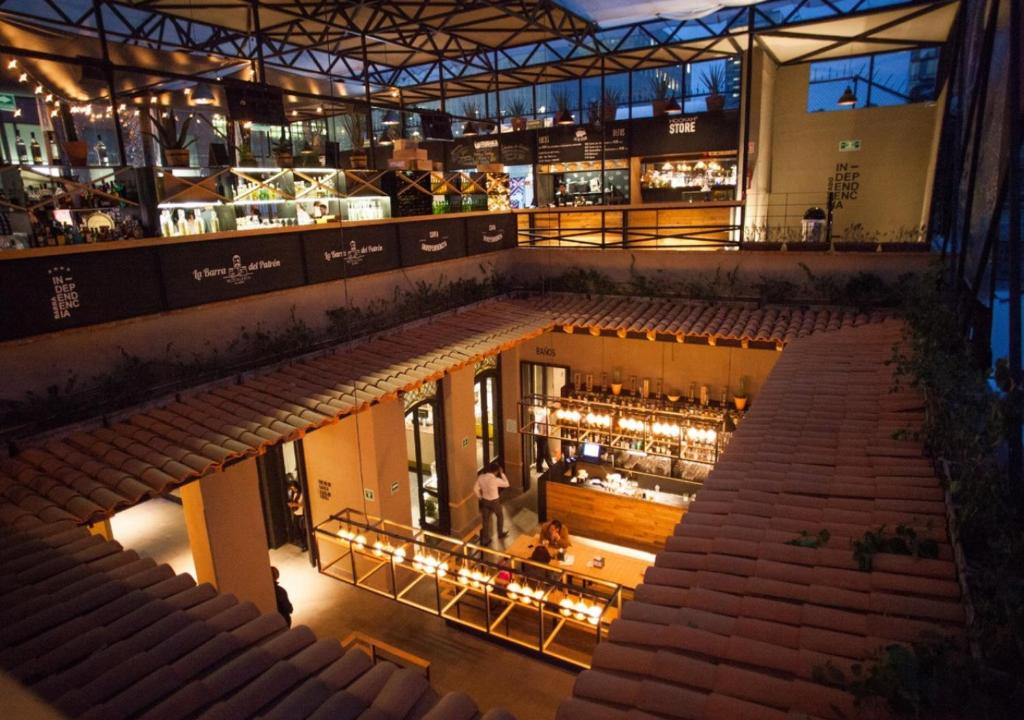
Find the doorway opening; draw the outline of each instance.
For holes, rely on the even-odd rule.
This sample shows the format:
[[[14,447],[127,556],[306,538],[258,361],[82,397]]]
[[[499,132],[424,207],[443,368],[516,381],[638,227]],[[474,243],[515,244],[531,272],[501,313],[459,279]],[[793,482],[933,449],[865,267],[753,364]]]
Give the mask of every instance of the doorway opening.
[[[432,397],[421,400],[406,410],[405,419],[407,458],[413,521],[419,527],[446,534],[450,531],[450,514],[448,502],[448,485],[444,460],[443,423],[439,393]]]
[[[546,364],[522,361],[520,370],[521,374],[520,378],[523,397],[537,396],[546,397],[559,397],[570,376],[570,370],[568,366]],[[524,490],[529,489],[534,483],[537,477],[549,467],[561,454],[561,443],[557,440],[535,436],[531,441],[523,440],[523,478]],[[540,417],[519,418],[521,426],[534,421],[539,424],[547,423],[547,415]],[[535,408],[535,412],[543,412],[543,408]]]
[[[305,553],[314,546],[311,540],[311,529],[307,520],[310,515],[307,478],[301,439],[270,447],[265,454],[257,459],[260,491],[268,548],[276,549],[286,544],[291,544],[301,549]],[[311,566],[317,563],[311,552],[309,559]]]
[[[500,367],[492,363],[489,367],[478,369],[474,381],[474,403],[477,468],[481,471],[493,461],[500,461],[503,456],[503,438],[500,425],[501,412],[500,383]]]

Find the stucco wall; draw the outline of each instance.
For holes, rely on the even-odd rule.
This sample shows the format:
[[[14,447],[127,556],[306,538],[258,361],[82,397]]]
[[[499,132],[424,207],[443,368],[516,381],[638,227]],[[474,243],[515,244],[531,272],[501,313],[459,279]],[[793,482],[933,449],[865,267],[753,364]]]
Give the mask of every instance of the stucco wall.
[[[845,111],[807,112],[807,99],[810,64],[778,67],[774,93],[771,190],[773,202],[781,202],[786,193],[796,194],[802,204],[808,204],[806,193],[818,193],[824,199],[830,177],[856,184],[853,197],[836,199],[843,205],[835,210],[834,231],[836,235],[846,237],[849,226],[859,224],[869,231],[887,232],[919,226],[934,146],[934,129],[940,114],[936,103],[916,103],[902,106],[862,108]],[[861,150],[854,152],[839,152],[840,140],[860,140]]]

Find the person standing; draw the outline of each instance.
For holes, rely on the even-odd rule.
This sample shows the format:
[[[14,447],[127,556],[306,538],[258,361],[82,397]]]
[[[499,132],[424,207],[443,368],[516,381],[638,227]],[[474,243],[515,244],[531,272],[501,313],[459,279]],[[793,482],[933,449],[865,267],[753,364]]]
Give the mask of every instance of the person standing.
[[[541,406],[533,407],[535,451],[536,469],[538,473],[542,473],[552,466],[548,439],[547,435],[549,431],[548,424],[548,408]]]
[[[489,545],[491,541],[490,532],[490,516],[495,515],[498,537],[503,538],[509,534],[504,530],[504,520],[501,502],[500,489],[509,487],[509,482],[500,464],[496,462],[491,462],[484,471],[478,475],[474,489],[479,501],[482,525],[480,536],[480,542],[484,545]]]
[[[287,502],[291,515],[291,535],[303,552],[307,552],[307,539],[304,510],[304,500],[301,486],[296,478],[289,473],[286,480],[287,496]]]
[[[278,569],[273,566],[271,568],[274,586],[275,596],[278,613],[284,618],[288,627],[292,624],[291,618],[293,611],[293,607],[291,603],[286,590],[279,583],[280,574]]]

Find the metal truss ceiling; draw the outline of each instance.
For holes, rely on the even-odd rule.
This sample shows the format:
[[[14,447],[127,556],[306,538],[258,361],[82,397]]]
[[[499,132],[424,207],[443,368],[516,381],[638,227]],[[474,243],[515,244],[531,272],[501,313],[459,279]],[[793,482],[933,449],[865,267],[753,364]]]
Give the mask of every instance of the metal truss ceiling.
[[[284,71],[321,80],[358,82],[359,95],[368,82],[371,94],[383,104],[395,104],[395,87],[406,105],[490,91],[734,55],[746,47],[751,24],[758,44],[779,63],[801,62],[944,42],[956,14],[958,0],[768,0],[752,7],[729,7],[702,18],[664,18],[604,29],[549,0],[367,0],[360,2],[317,0],[0,0],[0,18],[65,34],[98,37],[101,25],[110,43],[206,56],[224,62],[242,60],[254,66],[266,64],[268,80]],[[19,48],[6,45],[0,51],[17,53]]]

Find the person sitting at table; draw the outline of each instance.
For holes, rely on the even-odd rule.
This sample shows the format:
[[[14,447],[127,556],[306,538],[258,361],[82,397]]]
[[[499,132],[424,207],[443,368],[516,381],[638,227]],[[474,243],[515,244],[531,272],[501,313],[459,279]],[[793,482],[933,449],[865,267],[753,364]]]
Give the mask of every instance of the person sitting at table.
[[[561,573],[556,570],[546,570],[537,565],[529,564],[522,565],[522,572],[524,576],[535,579],[550,582],[558,582],[561,578]],[[552,560],[552,555],[548,549],[542,545],[538,545],[533,550],[529,559],[534,563],[548,565]]]
[[[553,519],[542,526],[540,535],[541,543],[550,547],[564,550],[572,545],[567,525],[557,519]]]

